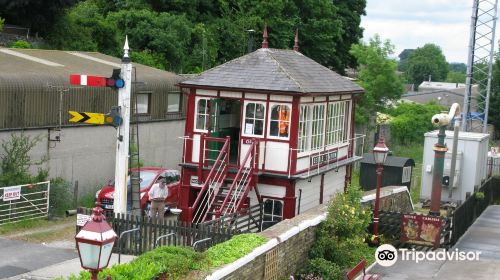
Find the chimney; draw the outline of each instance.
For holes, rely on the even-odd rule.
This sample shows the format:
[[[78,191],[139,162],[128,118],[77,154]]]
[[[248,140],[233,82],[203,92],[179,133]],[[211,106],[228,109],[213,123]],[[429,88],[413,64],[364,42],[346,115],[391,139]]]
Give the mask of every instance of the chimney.
[[[297,27],[295,35],[294,44],[293,50],[299,52],[299,46],[298,42],[299,44],[298,35],[298,29]]]
[[[265,25],[263,33],[263,37],[262,48],[268,48],[268,44],[267,37],[268,39],[267,29],[267,25]]]

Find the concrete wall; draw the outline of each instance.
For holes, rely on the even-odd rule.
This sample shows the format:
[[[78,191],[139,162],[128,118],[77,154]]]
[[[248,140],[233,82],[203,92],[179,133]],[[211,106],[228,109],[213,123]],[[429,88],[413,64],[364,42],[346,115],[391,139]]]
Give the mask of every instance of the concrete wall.
[[[88,193],[114,177],[115,165],[116,129],[108,126],[84,126],[80,127],[66,127],[61,129],[59,142],[49,141],[49,129],[36,129],[24,131],[24,134],[33,137],[39,136],[41,140],[32,150],[30,155],[34,161],[44,158],[48,159],[43,167],[48,168],[50,177],[61,177],[73,183],[78,180],[80,195]],[[179,169],[178,165],[181,160],[183,144],[179,137],[184,136],[184,120],[175,120],[158,122],[140,123],[139,130],[140,157],[145,166],[161,166],[175,169]],[[1,131],[0,136],[0,142],[9,140],[12,133],[18,134],[22,131]],[[51,139],[57,133],[50,131]],[[36,172],[36,168],[33,168],[32,172]]]

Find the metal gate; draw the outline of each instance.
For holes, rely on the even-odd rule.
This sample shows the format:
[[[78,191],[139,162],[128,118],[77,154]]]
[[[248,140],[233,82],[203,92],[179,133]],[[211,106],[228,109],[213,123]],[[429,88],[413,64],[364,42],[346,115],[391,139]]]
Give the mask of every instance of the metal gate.
[[[5,224],[17,222],[24,220],[28,220],[40,218],[48,216],[50,188],[50,181],[45,182],[5,187],[0,188],[0,226]]]

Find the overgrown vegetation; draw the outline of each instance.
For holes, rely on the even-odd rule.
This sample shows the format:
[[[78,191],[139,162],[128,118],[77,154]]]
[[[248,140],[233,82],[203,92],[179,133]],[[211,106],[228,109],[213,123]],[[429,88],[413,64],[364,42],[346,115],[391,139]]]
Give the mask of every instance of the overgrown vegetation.
[[[232,237],[230,240],[220,244],[215,245],[207,250],[207,257],[212,266],[218,266],[230,263],[244,256],[260,245],[264,244],[268,240],[264,237],[256,234],[242,234]]]
[[[9,47],[14,48],[26,49],[30,49],[33,48],[32,44],[24,40],[17,40],[9,45]]]
[[[388,110],[388,114],[392,116],[390,123],[391,135],[392,142],[396,144],[406,145],[412,143],[423,143],[424,135],[425,133],[434,129],[431,120],[433,115],[445,110],[445,108],[436,104],[430,103],[425,105],[416,103],[401,103],[396,106]]]
[[[2,141],[0,155],[0,187],[10,186],[45,181],[48,176],[48,171],[40,166],[47,160],[43,158],[37,161],[32,160],[29,153],[41,140],[41,136],[32,137],[24,134],[17,134],[13,133],[8,141]],[[30,175],[29,168],[38,167],[38,173],[34,176]]]
[[[233,237],[227,241],[210,248],[204,253],[195,252],[191,247],[180,247],[166,246],[157,248],[138,257],[131,262],[126,264],[116,265],[106,269],[99,274],[100,279],[110,275],[114,279],[131,279],[144,280],[157,279],[161,274],[167,279],[185,279],[187,275],[196,271],[202,274],[208,272],[209,268],[218,266],[232,262],[242,257],[267,241],[266,238],[256,234],[241,234]],[[83,271],[77,276],[71,276],[67,280],[86,280],[90,279],[90,275],[87,271]]]
[[[363,259],[373,262],[374,258],[374,248],[369,247],[365,240],[368,235],[367,230],[371,220],[371,211],[361,204],[361,200],[363,193],[359,187],[355,186],[350,186],[347,193],[338,193],[329,205],[327,219],[321,223],[317,230],[317,239],[309,254],[310,260],[305,269],[300,272],[299,279],[310,279],[315,276],[319,276],[326,280],[331,280],[344,279],[344,270],[354,267],[357,263]]]

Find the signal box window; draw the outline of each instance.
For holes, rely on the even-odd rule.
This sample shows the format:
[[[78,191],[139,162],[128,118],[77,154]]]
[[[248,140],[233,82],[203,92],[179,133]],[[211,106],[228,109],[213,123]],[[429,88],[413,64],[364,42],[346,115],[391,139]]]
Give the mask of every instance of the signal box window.
[[[207,99],[199,99],[197,102],[196,106],[196,110],[195,127],[196,130],[207,131],[208,127],[209,115],[209,100]]]
[[[265,108],[264,104],[251,102],[246,104],[245,109],[245,120],[243,130],[243,135],[259,136],[263,136],[264,131]]]
[[[271,113],[270,124],[269,135],[270,137],[287,138],[289,137],[290,118],[290,114],[291,110],[289,105],[280,104],[278,105],[273,105],[271,108]]]

